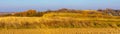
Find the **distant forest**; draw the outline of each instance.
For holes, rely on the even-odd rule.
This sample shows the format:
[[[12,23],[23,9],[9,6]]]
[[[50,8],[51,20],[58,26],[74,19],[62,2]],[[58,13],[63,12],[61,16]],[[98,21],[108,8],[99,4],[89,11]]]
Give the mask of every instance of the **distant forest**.
[[[21,12],[18,12],[6,14],[1,14],[0,17],[13,16],[26,17],[40,17],[47,13],[83,13],[84,12],[86,14],[93,14],[98,13],[103,15],[116,16],[120,16],[120,10],[108,9],[106,9],[102,10],[104,9],[92,10],[79,10],[69,9],[64,8],[57,10],[53,10],[41,11],[40,12],[35,10],[31,10],[33,9]],[[90,12],[85,12],[88,11]]]

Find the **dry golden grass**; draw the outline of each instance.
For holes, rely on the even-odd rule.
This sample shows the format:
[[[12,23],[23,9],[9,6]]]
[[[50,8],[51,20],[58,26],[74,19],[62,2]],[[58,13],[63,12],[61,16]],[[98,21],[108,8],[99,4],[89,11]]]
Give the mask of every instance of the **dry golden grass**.
[[[120,18],[116,16],[110,16],[106,15],[102,16],[104,15],[98,16],[101,14],[97,13],[93,14],[87,14],[85,11],[85,15],[83,12],[83,14],[79,13],[49,13],[45,14],[41,17],[11,17],[13,16],[9,17],[11,16],[7,17],[0,17],[0,28],[5,29],[14,29],[29,28],[119,28],[120,27],[120,23],[118,22],[120,22]]]
[[[85,17],[81,18],[65,17],[0,17],[0,28],[5,29],[15,29],[28,28],[119,28],[120,26],[120,22],[119,24],[120,20],[120,19],[115,19],[111,18],[113,19],[98,18],[87,18],[86,17],[84,18]]]
[[[82,17],[83,15],[75,13],[52,13],[50,14],[46,14],[41,17],[0,17],[0,34],[120,34],[120,28],[119,30],[120,26],[120,18],[116,17],[105,18],[103,17],[92,17],[89,15],[91,17]],[[31,29],[26,29],[26,28],[30,28]]]
[[[50,17],[52,18],[48,17],[0,17],[0,22],[9,23],[23,23],[27,22],[32,23],[37,22],[41,22],[54,20],[70,20],[68,19],[75,20],[79,20],[77,21],[82,20],[109,20],[120,21],[120,19],[110,19],[98,18],[77,18],[65,17],[52,17],[54,18]]]
[[[0,34],[120,34],[120,29],[108,28],[59,28],[53,29],[55,28],[51,29],[11,29],[5,30],[7,29],[0,30]]]

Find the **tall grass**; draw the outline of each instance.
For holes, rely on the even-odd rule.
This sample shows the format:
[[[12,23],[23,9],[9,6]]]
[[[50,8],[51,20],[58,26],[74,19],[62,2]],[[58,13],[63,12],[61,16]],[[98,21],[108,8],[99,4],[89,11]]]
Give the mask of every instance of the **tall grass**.
[[[67,17],[0,17],[0,28],[5,29],[19,29],[24,28],[22,29],[27,28],[27,29],[30,28],[119,28],[120,26],[120,19],[114,19],[110,18],[112,19],[98,18],[90,18],[84,17],[86,18],[81,18]]]
[[[0,30],[0,34],[120,34],[120,33],[119,29],[109,28],[59,28],[53,29],[55,28],[51,29],[12,29],[4,30]]]
[[[93,12],[85,11],[83,12],[82,10],[82,13],[74,13],[60,12],[52,12],[44,14],[42,17],[17,17],[13,16],[12,18],[12,16],[4,17],[0,17],[0,28],[5,29],[14,29],[29,28],[119,28],[120,26],[120,20],[119,16],[111,16],[107,14],[103,15],[102,13],[94,11]]]

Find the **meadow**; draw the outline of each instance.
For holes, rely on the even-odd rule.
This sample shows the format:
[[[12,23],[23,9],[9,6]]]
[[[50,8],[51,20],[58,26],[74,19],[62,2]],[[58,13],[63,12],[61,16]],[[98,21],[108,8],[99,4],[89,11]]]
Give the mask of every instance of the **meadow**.
[[[92,17],[96,15],[88,15],[87,17],[83,15],[85,14],[68,13],[47,13],[49,14],[45,14],[41,17],[16,17],[12,16],[4,17],[0,17],[0,28],[3,29],[21,29],[22,27],[22,29],[26,28],[24,29],[29,28],[27,29],[31,28],[29,29],[40,28],[119,28],[120,27],[120,23],[118,22],[120,22],[120,18],[116,16],[111,16],[113,17],[108,18],[109,16],[105,18],[103,17],[105,16],[101,17]]]
[[[0,34],[120,34],[120,29],[108,28],[54,28],[56,29],[53,28],[51,29],[11,29],[5,30],[7,29],[1,30],[0,29]]]
[[[63,9],[59,10],[53,11],[50,10],[42,12],[37,12],[34,10],[30,10],[23,12],[19,12],[10,14],[0,15],[0,34],[17,34],[15,33],[20,34],[120,34],[119,31],[120,33],[120,17],[118,11],[117,13],[113,12],[109,11],[111,12],[104,10],[104,11],[88,10],[72,10]]]

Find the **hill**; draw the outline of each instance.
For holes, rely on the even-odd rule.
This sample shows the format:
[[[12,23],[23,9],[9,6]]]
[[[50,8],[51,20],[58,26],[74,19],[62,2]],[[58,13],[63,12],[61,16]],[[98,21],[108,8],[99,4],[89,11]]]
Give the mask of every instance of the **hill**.
[[[24,12],[20,12],[9,14],[2,15],[0,18],[0,28],[3,29],[21,29],[24,28],[22,29],[27,28],[119,28],[120,26],[120,22],[119,24],[120,20],[120,16],[115,16],[108,13],[102,12],[103,11],[91,10],[77,10],[65,9],[61,9],[59,10],[53,10],[55,11],[51,10],[50,10],[42,12],[38,12],[35,10],[28,10]]]

